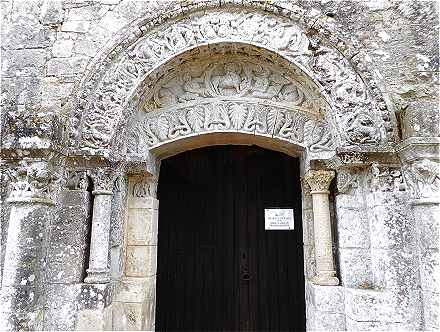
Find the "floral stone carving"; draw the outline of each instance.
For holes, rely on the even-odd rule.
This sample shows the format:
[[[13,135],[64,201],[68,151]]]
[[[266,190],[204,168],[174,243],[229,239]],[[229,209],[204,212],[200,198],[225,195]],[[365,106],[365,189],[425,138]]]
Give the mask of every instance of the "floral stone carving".
[[[60,179],[48,166],[47,162],[41,161],[30,162],[32,161],[21,160],[17,167],[10,168],[6,170],[6,175],[9,179],[9,191],[8,202],[32,202],[49,204],[53,204],[53,200],[52,195],[55,190],[55,185]]]
[[[310,170],[306,173],[305,178],[305,180],[308,184],[310,187],[312,191],[311,193],[316,192],[327,192],[329,189],[330,184],[332,180],[335,176],[335,172],[334,171],[326,170]]]

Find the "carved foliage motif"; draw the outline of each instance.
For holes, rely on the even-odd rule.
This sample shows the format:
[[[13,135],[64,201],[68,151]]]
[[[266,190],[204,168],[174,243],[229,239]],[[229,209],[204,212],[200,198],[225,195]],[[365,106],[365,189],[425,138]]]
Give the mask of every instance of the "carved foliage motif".
[[[278,108],[244,102],[227,102],[208,103],[182,109],[149,113],[144,120],[136,123],[131,131],[129,139],[128,152],[132,154],[142,154],[151,148],[159,145],[169,140],[194,134],[221,131],[234,131],[272,136],[290,141],[298,145],[306,147],[312,152],[333,149],[332,140],[326,123],[298,111],[288,111]]]
[[[153,178],[147,178],[134,183],[132,190],[132,193],[133,197],[140,198],[152,197],[156,197],[157,189],[157,179]]]
[[[9,194],[8,201],[29,201],[36,200],[48,203],[52,203],[52,195],[55,190],[55,184],[61,179],[49,167],[47,163],[42,161],[34,162],[29,162],[25,160],[22,160],[17,167],[6,169],[6,175],[9,179]]]
[[[311,188],[312,192],[315,191],[325,191],[329,190],[329,188],[331,181],[335,176],[335,172],[334,171],[326,170],[309,170],[306,174],[305,176],[305,180]]]
[[[104,168],[98,168],[96,169],[87,171],[92,180],[93,180],[94,190],[111,192],[113,191],[114,183],[114,173],[115,172],[110,169]]]
[[[409,188],[413,198],[438,198],[440,191],[440,165],[438,162],[426,159],[422,159],[414,162],[412,164],[404,166],[404,174],[406,182]]]
[[[309,39],[299,28],[286,18],[256,11],[244,11],[240,12],[210,11],[203,13],[197,13],[173,22],[168,26],[153,30],[144,36],[117,60],[116,67],[107,71],[94,93],[81,96],[88,101],[85,105],[87,114],[82,123],[81,145],[91,148],[103,148],[107,147],[125,108],[125,104],[129,102],[130,92],[143,80],[145,75],[166,61],[195,46],[223,42],[235,42],[253,44],[276,51],[287,59],[302,66],[311,78],[323,85],[322,92],[336,116],[336,123],[348,123],[352,128],[343,144],[361,144],[375,142],[382,138],[370,127],[382,127],[381,119],[372,117],[358,121],[345,118],[347,114],[351,114],[354,104],[367,107],[371,114],[375,113],[375,103],[369,95],[363,82],[350,65],[335,49],[324,46],[318,41],[314,51],[309,50]],[[191,100],[206,93],[217,95],[239,94],[247,91],[256,97],[269,99],[280,86],[276,80],[265,74],[260,78],[256,78],[252,85],[253,91],[248,90],[249,82],[237,77],[238,68],[224,64],[221,73],[210,75],[210,83],[202,82],[201,77],[182,76],[181,93],[178,98],[166,90],[157,91],[154,101],[157,107],[177,98],[177,102]],[[300,89],[294,86],[281,85],[281,89],[290,90],[277,95],[299,102],[302,98]],[[79,122],[72,118],[73,126],[72,136],[76,135],[75,123]],[[362,125],[360,129],[355,128],[358,123]]]

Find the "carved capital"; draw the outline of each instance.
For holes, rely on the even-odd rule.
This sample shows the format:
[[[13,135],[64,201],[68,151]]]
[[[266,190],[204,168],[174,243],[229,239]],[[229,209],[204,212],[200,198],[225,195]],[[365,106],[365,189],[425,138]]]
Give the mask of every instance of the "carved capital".
[[[359,174],[354,171],[346,169],[342,169],[337,172],[337,188],[339,193],[343,194],[347,194],[359,187]]]
[[[157,179],[153,177],[149,177],[147,178],[143,178],[143,179],[136,182],[134,184],[132,188],[132,193],[133,197],[139,198],[152,197],[156,197],[157,193]]]
[[[59,182],[60,178],[53,170],[46,161],[33,161],[21,160],[17,167],[13,167],[6,170],[6,175],[9,179],[9,194],[7,201],[11,203],[28,202],[35,203],[54,204],[52,195],[55,190],[55,184]]]
[[[326,170],[310,170],[306,173],[305,178],[305,180],[311,188],[312,189],[312,193],[315,192],[323,192],[328,191],[331,181],[335,176],[335,172],[334,171]]]
[[[71,171],[67,172],[67,175],[66,188],[70,190],[81,190],[86,191],[89,187],[90,181],[87,174],[87,171],[83,170],[73,170],[75,171]]]
[[[112,194],[113,189],[114,185],[114,172],[110,169],[103,168],[99,168],[95,170],[89,170],[88,173],[92,180],[94,185],[94,194]]]
[[[440,192],[440,163],[429,159],[421,159],[423,160],[418,160],[410,164],[405,165],[403,169],[405,181],[410,191],[412,198],[417,199],[429,199],[433,198],[439,200],[438,196]]]
[[[376,161],[371,166],[370,170],[368,174],[368,182],[370,186],[370,190],[373,192],[382,192],[405,191],[406,189],[401,170],[398,168],[386,166],[380,166]]]

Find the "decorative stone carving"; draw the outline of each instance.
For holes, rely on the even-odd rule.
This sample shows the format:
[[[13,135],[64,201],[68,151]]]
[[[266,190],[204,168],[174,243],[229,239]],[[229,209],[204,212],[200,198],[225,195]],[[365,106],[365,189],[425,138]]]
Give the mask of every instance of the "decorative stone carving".
[[[179,66],[179,70],[174,73],[167,73],[165,81],[156,83],[154,89],[147,95],[143,109],[147,112],[160,108],[177,107],[188,103],[213,102],[220,99],[227,100],[259,99],[281,105],[285,108],[295,109],[299,108],[314,114],[320,114],[319,103],[319,95],[314,95],[298,81],[291,78],[289,73],[283,73],[268,64],[261,63],[261,59],[225,56],[219,58],[210,57],[206,60]]]
[[[344,125],[344,132],[349,142],[356,144],[372,143],[376,143],[380,141],[380,135],[379,130],[372,118],[367,113],[363,112],[356,112],[346,117]]]
[[[359,187],[359,173],[355,171],[346,169],[342,169],[337,171],[337,186],[338,192],[342,194],[346,194],[351,192]]]
[[[89,181],[90,183],[87,173],[88,172],[84,170],[80,170],[78,171],[74,171],[68,172],[68,174],[66,184],[66,188],[70,190],[83,190],[83,191],[87,190],[89,186]]]
[[[137,182],[133,185],[132,193],[133,197],[139,198],[152,197],[156,197],[157,195],[157,179],[153,178],[149,178],[143,179]]]
[[[370,185],[370,191],[380,191],[384,192],[389,191],[405,191],[406,187],[404,181],[401,170],[397,168],[394,168],[386,166],[380,166],[375,161],[371,166],[370,171],[368,175],[368,181]]]
[[[6,170],[6,175],[9,179],[9,193],[8,202],[39,202],[49,204],[53,204],[53,200],[52,195],[55,189],[55,183],[59,181],[60,177],[52,171],[46,161],[32,161],[22,160],[17,167],[11,168]]]
[[[424,159],[416,161],[411,164],[404,167],[404,176],[407,184],[410,190],[412,197],[416,199],[423,198],[438,198],[440,191],[440,164],[435,161],[427,159]]]
[[[319,192],[323,192],[328,191],[330,184],[332,180],[335,176],[335,172],[334,171],[324,170],[311,170],[306,173],[305,178],[311,189],[313,194],[314,191]]]
[[[114,174],[112,170],[110,169],[105,169],[99,168],[97,169],[88,171],[88,175],[92,178],[94,186],[94,191],[99,191],[108,192],[111,194],[113,189],[114,183]]]
[[[279,108],[266,106],[255,103],[240,101],[235,102],[227,101],[219,101],[215,103],[201,103],[191,107],[175,109],[147,114],[143,120],[132,125],[127,147],[129,154],[143,154],[150,149],[165,143],[170,140],[191,135],[195,133],[203,133],[223,131],[235,131],[268,135],[290,141],[300,146],[308,148],[312,151],[333,150],[333,142],[326,123],[316,119],[308,114],[297,111],[289,111]]]
[[[162,29],[154,29],[143,35],[123,53],[118,58],[108,62],[115,67],[105,69],[105,75],[90,75],[101,81],[95,86],[94,81],[84,82],[83,101],[78,109],[78,117],[72,119],[71,139],[79,139],[80,146],[95,149],[104,149],[108,147],[118,125],[125,122],[126,116],[122,115],[128,104],[142,94],[151,92],[155,85],[154,77],[165,77],[167,65],[161,66],[185,52],[190,56],[200,52],[196,57],[210,56],[229,44],[251,44],[274,52],[301,71],[308,80],[322,86],[320,90],[334,121],[333,125],[342,133],[346,130],[343,125],[348,124],[348,137],[342,135],[341,145],[378,143],[384,139],[371,128],[380,128],[384,126],[384,118],[374,114],[379,114],[376,102],[369,93],[363,81],[337,49],[321,42],[315,37],[313,48],[309,48],[310,41],[300,28],[289,19],[256,10],[229,11],[225,8],[221,10],[209,10],[182,17],[164,25]],[[244,81],[237,64],[222,64],[219,73],[211,75],[209,85],[199,76],[186,73],[182,76],[177,97],[169,88],[157,91],[153,99],[157,106],[172,103],[187,103],[202,97],[207,98],[206,93],[230,97],[234,95],[246,93],[254,98],[261,99],[271,99],[280,87],[280,83],[262,70],[253,74],[254,82]],[[284,98],[298,102],[302,100],[301,90],[294,86],[289,86],[291,91],[284,94]],[[360,109],[368,110],[369,118],[360,113],[353,118],[347,116]],[[201,45],[208,45],[210,53],[202,54]],[[79,114],[87,114],[82,121],[78,120]],[[276,62],[277,56],[271,53],[272,62]],[[260,55],[269,54],[260,50]],[[179,63],[185,62],[183,57]],[[390,133],[388,129],[382,132]],[[374,96],[377,90],[375,85]]]

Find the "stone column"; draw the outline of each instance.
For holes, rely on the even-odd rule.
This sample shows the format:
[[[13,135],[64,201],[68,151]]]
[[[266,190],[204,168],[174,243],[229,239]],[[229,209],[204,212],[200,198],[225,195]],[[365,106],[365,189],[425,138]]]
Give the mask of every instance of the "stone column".
[[[425,328],[427,330],[439,330],[439,322],[438,318],[440,313],[438,302],[440,294],[440,257],[439,253],[440,245],[440,163],[436,160],[429,159],[425,158],[409,162],[404,166],[404,176],[411,193],[413,214],[417,224],[417,235],[420,254],[420,274],[423,304],[424,308],[423,312]]]
[[[46,161],[28,161],[24,160],[16,167],[11,168],[7,171],[10,179],[10,188],[9,195],[6,201],[10,206],[8,233],[5,256],[5,265],[0,296],[0,330],[37,330],[42,328],[43,304],[40,299],[42,292],[42,286],[45,280],[45,272],[47,227],[54,215],[54,203],[52,196],[54,189],[55,178],[54,174]]]
[[[111,219],[111,207],[113,184],[113,174],[111,170],[107,169],[98,169],[90,172],[90,177],[93,179],[94,189],[92,193],[94,195],[92,221],[91,241],[90,245],[89,266],[87,270],[87,276],[84,281],[87,283],[108,283],[110,280],[108,261],[109,245],[110,223]]]
[[[311,188],[312,201],[313,207],[314,232],[315,248],[316,274],[312,282],[318,285],[327,285],[331,286],[338,285],[339,281],[336,275],[333,258],[332,245],[332,240],[330,216],[329,201],[329,186],[331,181],[335,175],[334,171],[322,170],[309,170],[305,176],[305,180]]]

